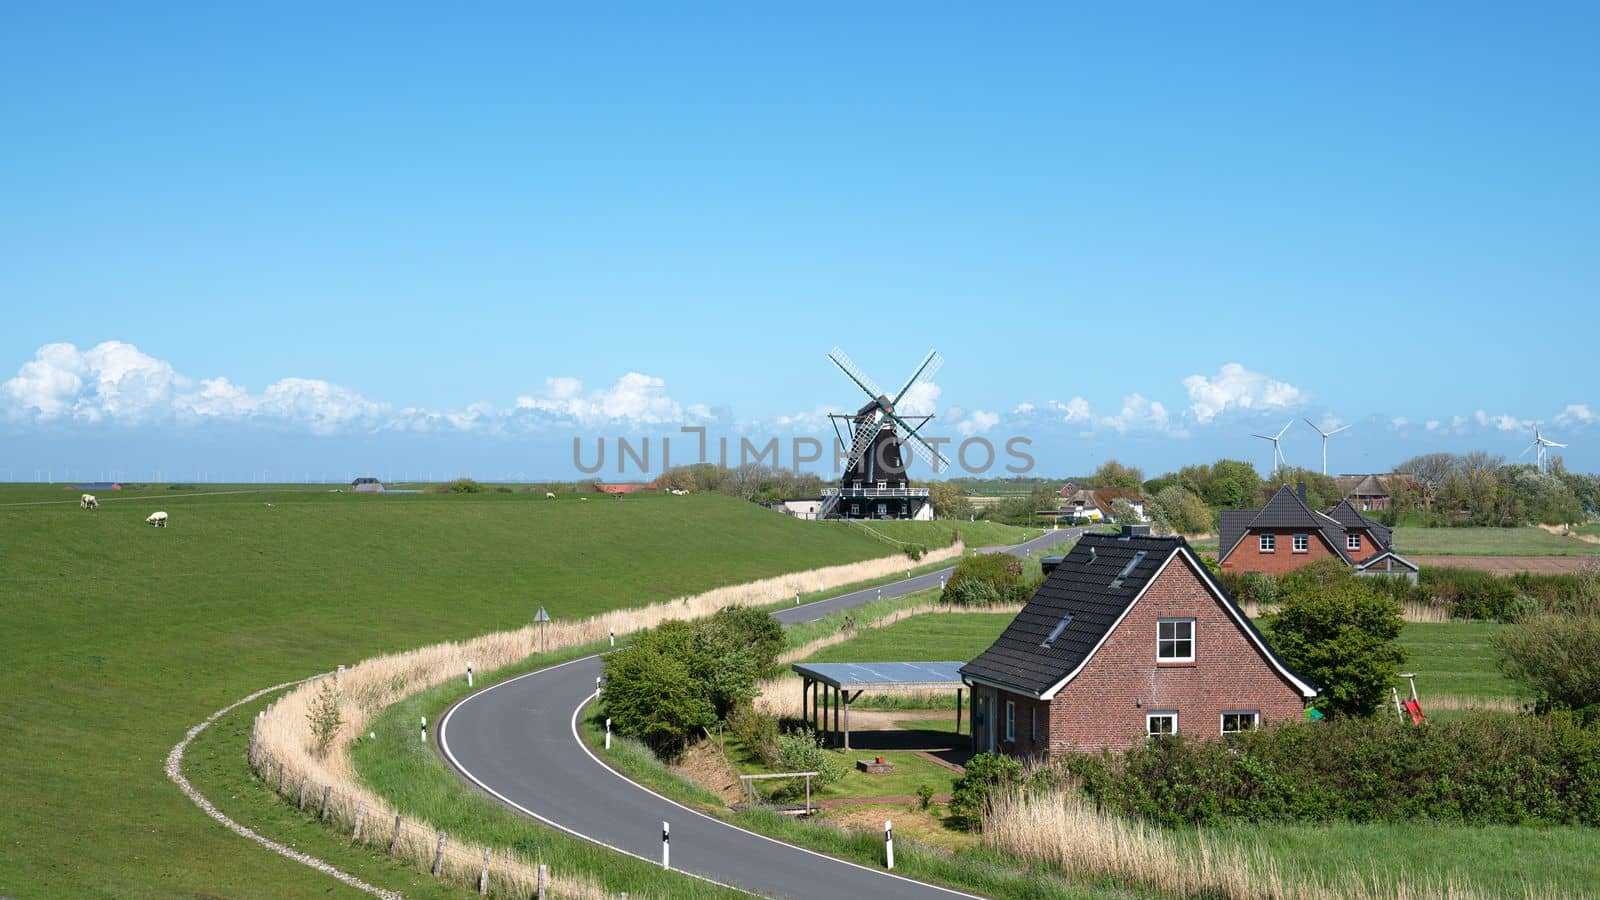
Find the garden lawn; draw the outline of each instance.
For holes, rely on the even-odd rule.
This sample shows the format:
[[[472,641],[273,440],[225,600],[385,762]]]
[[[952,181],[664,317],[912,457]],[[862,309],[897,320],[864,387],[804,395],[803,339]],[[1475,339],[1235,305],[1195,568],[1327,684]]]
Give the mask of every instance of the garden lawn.
[[[889,626],[862,630],[859,635],[847,641],[822,649],[808,658],[807,662],[968,661],[987,649],[1011,621],[1011,616],[992,613],[930,613],[902,620]]]
[[[1552,556],[1600,554],[1600,545],[1572,537],[1553,534],[1540,528],[1528,526],[1511,528],[1479,527],[1438,528],[1402,527],[1394,529],[1393,541],[1396,551],[1407,556],[1459,555],[1464,556]]]
[[[231,897],[349,895],[337,882],[230,834],[183,797],[161,770],[166,753],[190,726],[249,692],[378,654],[522,625],[541,604],[560,620],[787,572],[887,555],[886,545],[857,531],[820,527],[728,497],[633,495],[621,500],[564,494],[552,502],[539,493],[367,495],[330,493],[327,487],[245,485],[100,493],[100,511],[79,510],[76,490],[58,486],[0,486],[0,693],[7,701],[0,751],[6,809],[0,820],[0,896],[36,897],[221,895]],[[256,786],[226,765],[192,770],[197,785],[251,811]],[[152,529],[142,519],[157,508],[170,512],[170,528]],[[391,881],[379,865],[372,877],[385,886],[406,891],[410,879]],[[297,841],[299,825],[279,833],[269,821],[267,835]]]
[[[1439,623],[1406,623],[1400,641],[1411,656],[1401,670],[1417,673],[1417,685],[1424,709],[1428,708],[1429,696],[1443,695],[1489,701],[1504,700],[1519,701],[1527,699],[1520,685],[1500,672],[1496,665],[1496,654],[1490,642],[1491,636],[1507,627],[1498,623],[1468,621]],[[1402,684],[1402,692],[1409,689]]]

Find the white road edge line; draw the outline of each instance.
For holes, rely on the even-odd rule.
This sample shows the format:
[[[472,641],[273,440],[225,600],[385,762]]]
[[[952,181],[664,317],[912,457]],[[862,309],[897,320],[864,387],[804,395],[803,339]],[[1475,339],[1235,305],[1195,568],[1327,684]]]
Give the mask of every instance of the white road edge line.
[[[311,677],[283,683],[257,691],[213,713],[200,723],[190,728],[182,740],[173,746],[166,759],[165,770],[167,775],[189,799],[216,821],[235,833],[253,841],[280,855],[310,867],[333,877],[349,886],[388,900],[401,900],[401,894],[374,886],[319,859],[298,851],[265,837],[253,830],[234,821],[219,810],[196,789],[182,773],[181,768],[184,753],[191,742],[218,719],[229,712],[266,694],[285,689],[321,676]]]

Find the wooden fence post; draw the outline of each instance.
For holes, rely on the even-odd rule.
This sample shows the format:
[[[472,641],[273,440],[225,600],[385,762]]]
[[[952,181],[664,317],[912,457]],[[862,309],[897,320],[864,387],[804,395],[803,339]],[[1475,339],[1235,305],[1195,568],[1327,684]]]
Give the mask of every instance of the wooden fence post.
[[[481,895],[487,895],[488,880],[490,863],[490,849],[486,846],[483,851],[483,859],[478,882],[478,893]]]
[[[277,791],[281,796],[284,792],[288,766],[286,761],[280,764]]]
[[[396,850],[400,836],[401,831],[402,819],[401,815],[397,813],[395,817],[392,836],[388,848],[388,855],[393,856]]]
[[[437,838],[436,849],[431,871],[434,877],[438,878],[441,874],[447,837],[447,833],[443,831],[439,831]]]
[[[328,819],[332,788],[331,784],[325,786],[323,791],[319,819],[325,821]]]
[[[539,864],[537,870],[536,891],[535,896],[536,900],[545,900],[546,896],[546,892],[547,874],[548,868],[546,864]]]
[[[309,785],[309,781],[308,776],[303,775],[300,783],[297,806],[300,811],[305,811],[307,792]]]
[[[364,821],[365,811],[365,801],[363,800],[358,803],[352,839],[352,843],[359,843],[361,838]]]

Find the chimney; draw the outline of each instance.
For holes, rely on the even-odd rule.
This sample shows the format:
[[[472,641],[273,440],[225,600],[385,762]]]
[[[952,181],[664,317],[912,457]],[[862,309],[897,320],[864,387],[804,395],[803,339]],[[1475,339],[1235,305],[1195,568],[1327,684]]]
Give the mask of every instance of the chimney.
[[[1138,536],[1139,537],[1149,537],[1152,528],[1148,525],[1139,525],[1125,524],[1122,527],[1121,537],[1125,538]]]
[[[1064,557],[1060,556],[1048,556],[1040,558],[1042,573],[1047,577],[1064,561]]]
[[[1297,485],[1297,490],[1298,496],[1302,503],[1306,502],[1307,498],[1307,487],[1305,481],[1300,481]]]

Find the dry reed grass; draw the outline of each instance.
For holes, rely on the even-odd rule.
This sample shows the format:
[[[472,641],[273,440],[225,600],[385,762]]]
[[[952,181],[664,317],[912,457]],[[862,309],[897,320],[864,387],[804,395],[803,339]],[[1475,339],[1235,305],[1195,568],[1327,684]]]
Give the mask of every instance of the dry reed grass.
[[[983,842],[992,848],[1027,861],[1054,867],[1070,874],[1107,878],[1174,897],[1213,897],[1231,900],[1379,900],[1386,897],[1407,900],[1466,900],[1479,896],[1455,878],[1415,878],[1351,869],[1328,881],[1284,871],[1262,847],[1222,843],[1202,834],[1192,843],[1156,827],[1099,812],[1080,794],[1018,791],[1003,792],[992,801],[983,819]]]
[[[1402,617],[1406,622],[1417,623],[1446,623],[1452,621],[1448,608],[1421,602],[1408,601],[1402,604]],[[1252,620],[1275,613],[1276,609],[1268,608],[1254,601],[1246,601],[1239,604],[1242,611]]]
[[[532,656],[541,647],[539,631],[532,624],[513,631],[493,633],[461,642],[448,642],[365,660],[336,675],[342,724],[328,754],[319,754],[308,713],[323,679],[313,679],[286,693],[258,716],[250,744],[250,763],[268,785],[294,803],[308,792],[322,818],[347,834],[354,831],[359,812],[363,825],[360,842],[387,849],[392,839],[397,810],[359,783],[349,757],[349,741],[361,734],[383,709],[417,692],[463,676],[469,663],[479,672],[490,672]],[[637,608],[611,611],[577,621],[548,623],[543,639],[546,651],[598,643],[611,633],[628,634],[674,619],[695,619],[727,606],[770,604],[814,589],[819,584],[840,585],[893,575],[907,567],[904,555],[893,556],[787,574]],[[537,862],[490,848],[493,858],[489,890],[497,896],[530,896],[537,874]],[[427,823],[403,819],[393,853],[427,871],[432,867],[437,829]],[[476,888],[485,848],[481,845],[447,842],[441,879]],[[552,872],[546,889],[551,897],[598,898],[607,896],[603,886],[574,872]],[[922,561],[935,562],[960,556],[965,548],[960,544],[927,553]],[[331,788],[327,810],[320,809],[324,788]]]

